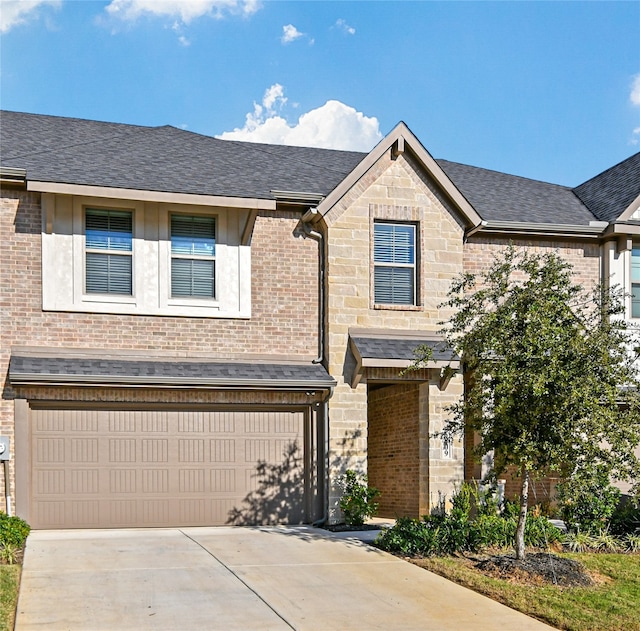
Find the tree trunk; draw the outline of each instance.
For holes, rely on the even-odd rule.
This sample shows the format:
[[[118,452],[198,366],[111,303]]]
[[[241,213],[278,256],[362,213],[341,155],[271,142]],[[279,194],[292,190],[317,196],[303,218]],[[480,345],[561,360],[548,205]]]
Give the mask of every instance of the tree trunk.
[[[525,546],[524,537],[528,506],[529,473],[526,466],[522,465],[521,473],[522,479],[522,483],[520,501],[520,510],[516,534],[515,548],[516,554],[516,559],[520,560],[524,560],[525,556]]]

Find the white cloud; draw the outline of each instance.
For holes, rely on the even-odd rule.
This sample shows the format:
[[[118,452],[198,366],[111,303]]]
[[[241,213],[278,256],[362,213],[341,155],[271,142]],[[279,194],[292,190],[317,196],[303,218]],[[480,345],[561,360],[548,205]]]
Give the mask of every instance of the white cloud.
[[[261,6],[260,0],[111,0],[110,4],[105,9],[110,16],[121,19],[132,21],[147,13],[154,16],[178,18],[186,24],[197,18],[205,16],[211,16],[215,18],[222,18],[227,14],[236,14],[249,15],[255,13]]]
[[[304,36],[304,33],[298,31],[296,27],[291,24],[289,24],[282,27],[283,29],[283,34],[281,38],[281,43],[286,44],[292,42]]]
[[[634,145],[634,146],[640,144],[640,127],[636,127],[632,132],[632,136],[629,142],[629,144]]]
[[[636,106],[640,106],[640,73],[633,78],[631,89],[630,98],[632,104]]]
[[[281,110],[287,102],[282,85],[274,84],[265,93],[262,104],[254,103],[254,110],[246,115],[244,127],[220,134],[216,138],[263,143],[314,147],[360,151],[369,151],[382,137],[377,118],[366,116],[354,108],[335,100],[329,100],[322,106],[301,115],[295,124],[291,125],[276,110]]]
[[[38,9],[43,6],[48,5],[57,8],[61,6],[61,0],[0,0],[0,32],[4,33],[16,26],[25,23],[28,18],[34,18],[38,16]]]
[[[345,33],[351,35],[355,35],[356,31],[357,30],[353,27],[347,24],[347,23],[344,19],[340,18],[336,21],[336,27],[343,31]]]

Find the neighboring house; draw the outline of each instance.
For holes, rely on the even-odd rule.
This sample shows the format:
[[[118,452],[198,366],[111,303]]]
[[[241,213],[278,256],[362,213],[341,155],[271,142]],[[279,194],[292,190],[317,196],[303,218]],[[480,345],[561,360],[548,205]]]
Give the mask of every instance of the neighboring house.
[[[446,422],[445,407],[462,394],[462,378],[442,370],[457,361],[438,337],[438,322],[450,315],[441,305],[452,279],[462,271],[481,271],[508,242],[538,250],[558,249],[574,266],[577,281],[590,285],[609,275],[629,292],[628,318],[640,318],[640,153],[574,189],[434,159],[402,122],[368,154],[223,141],[166,126],[153,128],[10,112],[1,113],[1,369],[4,381],[0,410],[0,433],[11,438],[10,492],[16,511],[36,528],[65,528],[314,522],[339,519],[340,476],[348,466],[368,471],[370,482],[382,490],[382,515],[422,515],[464,478],[478,477],[478,469],[465,454],[473,438],[447,445],[430,436]],[[430,367],[401,376],[418,344],[430,344],[434,351]]]

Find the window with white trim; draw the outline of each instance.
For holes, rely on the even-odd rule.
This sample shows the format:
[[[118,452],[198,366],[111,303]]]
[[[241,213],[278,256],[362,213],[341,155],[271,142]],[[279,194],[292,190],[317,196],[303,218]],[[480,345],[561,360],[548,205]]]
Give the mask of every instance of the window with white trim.
[[[216,298],[215,267],[216,227],[215,218],[204,216],[171,215],[171,297]]]
[[[132,212],[127,211],[87,208],[85,212],[85,293],[90,294],[109,294],[132,295]]]
[[[162,203],[44,193],[42,198],[43,214],[42,245],[42,304],[44,310],[146,315],[224,318],[251,318],[251,245],[243,243],[243,233],[252,213],[250,209],[178,203]]]
[[[374,222],[374,300],[376,304],[403,305],[417,305],[416,286],[416,226],[412,224],[401,224],[386,222]]]
[[[632,305],[632,309],[631,314],[632,318],[640,318],[640,244],[634,244],[632,248],[631,257],[631,283]]]

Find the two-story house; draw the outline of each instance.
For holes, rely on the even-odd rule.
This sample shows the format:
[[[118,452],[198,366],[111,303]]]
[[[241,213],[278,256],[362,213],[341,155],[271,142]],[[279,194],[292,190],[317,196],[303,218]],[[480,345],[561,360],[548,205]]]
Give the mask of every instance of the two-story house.
[[[0,434],[12,440],[7,500],[36,528],[70,528],[315,522],[339,518],[340,476],[349,466],[368,471],[371,483],[382,489],[382,515],[422,515],[459,481],[478,475],[463,441],[446,444],[432,437],[446,419],[446,406],[462,394],[462,377],[443,369],[457,363],[438,335],[438,322],[450,315],[440,306],[454,277],[464,270],[479,271],[509,242],[540,250],[557,249],[573,263],[577,279],[587,286],[611,275],[629,291],[628,318],[640,317],[640,233],[640,153],[573,189],[434,159],[402,122],[369,153],[223,141],[169,127],[144,127],[11,112],[1,113],[1,368]],[[418,344],[429,344],[435,351],[429,367],[400,376]]]

